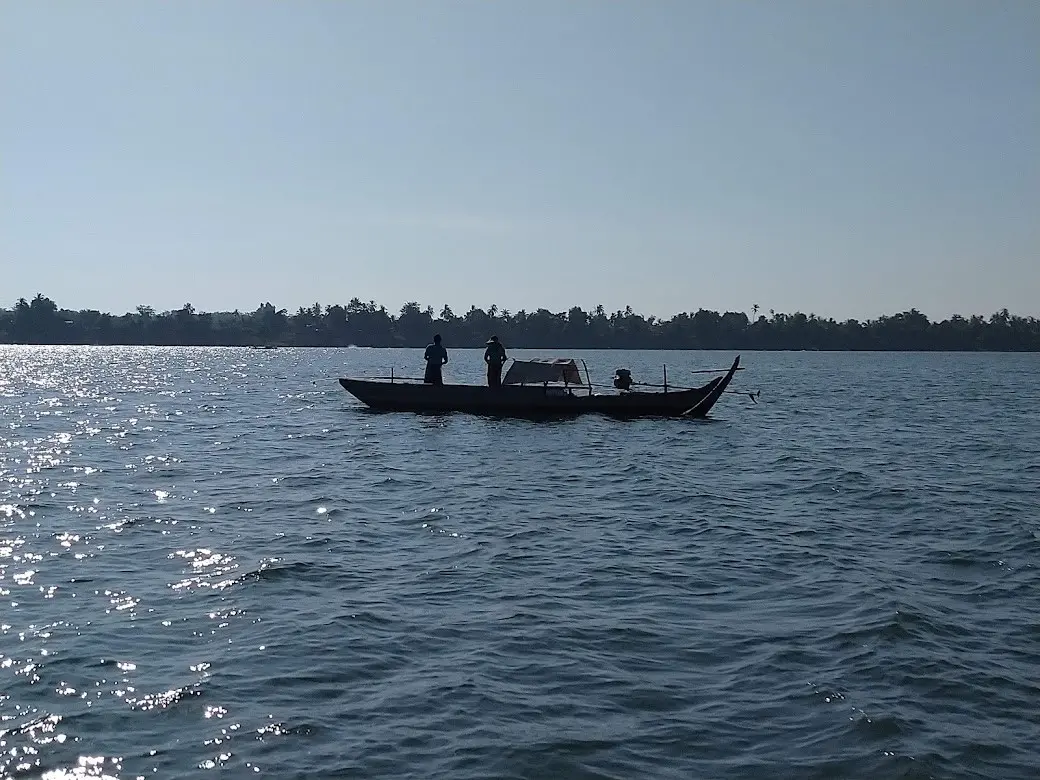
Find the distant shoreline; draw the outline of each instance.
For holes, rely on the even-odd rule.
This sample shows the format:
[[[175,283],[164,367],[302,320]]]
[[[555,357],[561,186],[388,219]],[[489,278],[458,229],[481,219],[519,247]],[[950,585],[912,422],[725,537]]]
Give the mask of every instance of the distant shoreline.
[[[744,312],[716,312],[703,309],[666,318],[644,317],[630,308],[608,314],[601,306],[590,312],[574,306],[565,312],[484,310],[474,307],[460,316],[445,305],[439,315],[409,302],[394,316],[383,306],[354,299],[347,305],[301,307],[293,315],[266,302],[252,312],[198,312],[188,303],[179,310],[157,313],[146,305],[119,317],[93,310],[74,311],[60,308],[50,299],[38,293],[31,301],[21,298],[12,309],[0,309],[0,344],[131,346],[194,346],[274,348],[283,347],[322,347],[422,348],[439,332],[450,349],[482,348],[490,334],[498,335],[508,348],[540,350],[672,350],[879,352],[1040,352],[1040,318],[1013,315],[1006,309],[988,316],[957,316],[934,323],[916,309],[862,322],[852,319],[841,322],[809,315],[769,311],[768,317],[755,305],[752,318]]]
[[[725,354],[738,353],[773,353],[870,354],[1036,354],[1040,349],[934,349],[882,348],[860,349],[832,348],[825,349],[718,347],[624,347],[529,346],[518,345],[509,347],[510,351],[569,353],[597,351],[604,352],[717,352]],[[262,351],[277,351],[294,349],[377,350],[407,350],[420,353],[424,348],[420,346],[381,346],[292,344],[279,346],[268,350],[262,350],[252,345],[232,344],[184,344],[166,343],[162,344],[96,343],[37,343],[0,341],[0,347],[70,347],[125,348],[159,348],[178,349],[183,348],[232,349]],[[451,351],[483,352],[484,346],[449,346]]]

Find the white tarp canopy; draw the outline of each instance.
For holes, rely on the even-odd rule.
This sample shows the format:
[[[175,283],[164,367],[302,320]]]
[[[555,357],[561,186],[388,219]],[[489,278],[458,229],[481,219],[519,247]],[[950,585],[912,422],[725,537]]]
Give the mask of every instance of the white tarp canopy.
[[[503,380],[503,384],[540,384],[548,382],[555,382],[573,385],[585,385],[574,359],[550,359],[514,360],[510,366]]]

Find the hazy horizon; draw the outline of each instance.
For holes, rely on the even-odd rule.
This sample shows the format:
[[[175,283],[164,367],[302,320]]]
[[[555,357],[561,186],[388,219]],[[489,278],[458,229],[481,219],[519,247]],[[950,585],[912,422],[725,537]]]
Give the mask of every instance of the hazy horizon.
[[[948,1],[748,4],[670,0],[653,3],[544,2],[337,3],[243,0],[146,5],[128,0],[11,2],[0,4],[0,96],[7,120],[0,124],[0,256],[8,307],[41,291],[64,308],[124,313],[141,304],[168,311],[190,302],[200,311],[251,311],[266,300],[283,309],[372,299],[394,312],[411,299],[430,307],[564,310],[575,305],[669,317],[684,310],[779,311],[864,320],[915,308],[933,319],[997,312],[1040,316],[1040,3]]]
[[[883,316],[891,316],[916,310],[935,323],[958,316],[968,319],[977,315],[988,319],[992,315],[1007,309],[1010,316],[1037,317],[1030,314],[1001,307],[992,311],[953,312],[943,316],[933,316],[917,307],[910,307],[902,310],[878,312],[867,317],[833,316],[812,311],[771,309],[760,306],[756,315],[752,307],[727,309],[708,306],[700,306],[669,312],[645,310],[629,305],[611,308],[604,305],[605,313],[608,317],[618,311],[624,311],[630,306],[634,314],[647,318],[653,317],[659,320],[667,320],[682,314],[692,314],[701,309],[718,313],[745,313],[752,322],[757,317],[765,316],[768,320],[773,312],[790,316],[798,314],[813,315],[821,319],[832,319],[837,322],[846,322],[853,319],[863,322],[875,320]],[[248,315],[269,302],[277,310],[284,310],[290,315],[295,315],[299,308],[310,309],[318,302],[324,312],[329,306],[338,305],[346,307],[351,300],[318,300],[290,307],[280,305],[277,301],[266,298],[251,306],[206,309],[196,306],[191,300],[172,307],[160,307],[147,303],[136,304],[124,310],[106,310],[93,306],[75,307],[66,305],[41,291],[37,291],[52,300],[61,309],[72,311],[91,311],[118,316],[136,313],[137,306],[150,307],[157,314],[176,311],[186,304],[192,304],[196,314],[221,314],[237,312]],[[497,316],[503,316],[503,311],[513,315],[522,310],[530,315],[541,309],[546,309],[553,313],[565,313],[576,305],[588,314],[594,314],[598,305],[584,305],[575,303],[568,306],[553,308],[541,306],[521,307],[517,309],[498,307]],[[383,306],[391,316],[397,317],[404,306],[391,307],[379,301],[360,299],[363,304],[375,303],[376,307]],[[426,304],[414,301],[408,303],[416,303],[423,312],[432,307],[435,319],[439,319],[445,304]],[[471,306],[455,307],[449,305],[454,316],[463,317]],[[17,303],[17,298],[14,303],[0,306],[0,310],[12,311]],[[18,297],[30,302],[37,293]],[[490,307],[471,304],[476,308],[488,311]]]

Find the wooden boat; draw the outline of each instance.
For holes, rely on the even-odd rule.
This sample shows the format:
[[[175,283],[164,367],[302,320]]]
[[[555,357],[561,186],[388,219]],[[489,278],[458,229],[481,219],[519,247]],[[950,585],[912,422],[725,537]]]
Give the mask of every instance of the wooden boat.
[[[721,396],[739,369],[739,354],[729,369],[702,387],[689,389],[668,389],[667,378],[660,391],[623,390],[605,393],[594,392],[585,366],[586,381],[582,381],[576,362],[570,359],[513,361],[500,387],[493,388],[482,385],[434,385],[418,383],[414,380],[340,378],[341,386],[369,407],[383,411],[446,412],[531,417],[597,413],[617,417],[705,417]]]

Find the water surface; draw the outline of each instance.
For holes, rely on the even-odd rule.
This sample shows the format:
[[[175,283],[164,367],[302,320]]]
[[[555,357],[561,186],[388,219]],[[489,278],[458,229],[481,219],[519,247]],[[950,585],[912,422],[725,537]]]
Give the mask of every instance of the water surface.
[[[363,408],[334,382],[339,375],[421,374],[419,350],[0,347],[0,777],[94,777],[811,778],[1035,778],[1040,764],[1040,601],[1037,556],[1040,551],[1040,355],[748,353],[732,389],[762,389],[760,403],[728,393],[706,421],[578,419],[548,423],[446,415],[377,414]],[[643,381],[700,381],[689,369],[728,366],[729,353],[579,352],[600,382],[624,365]],[[452,350],[447,381],[481,381],[480,352]]]

